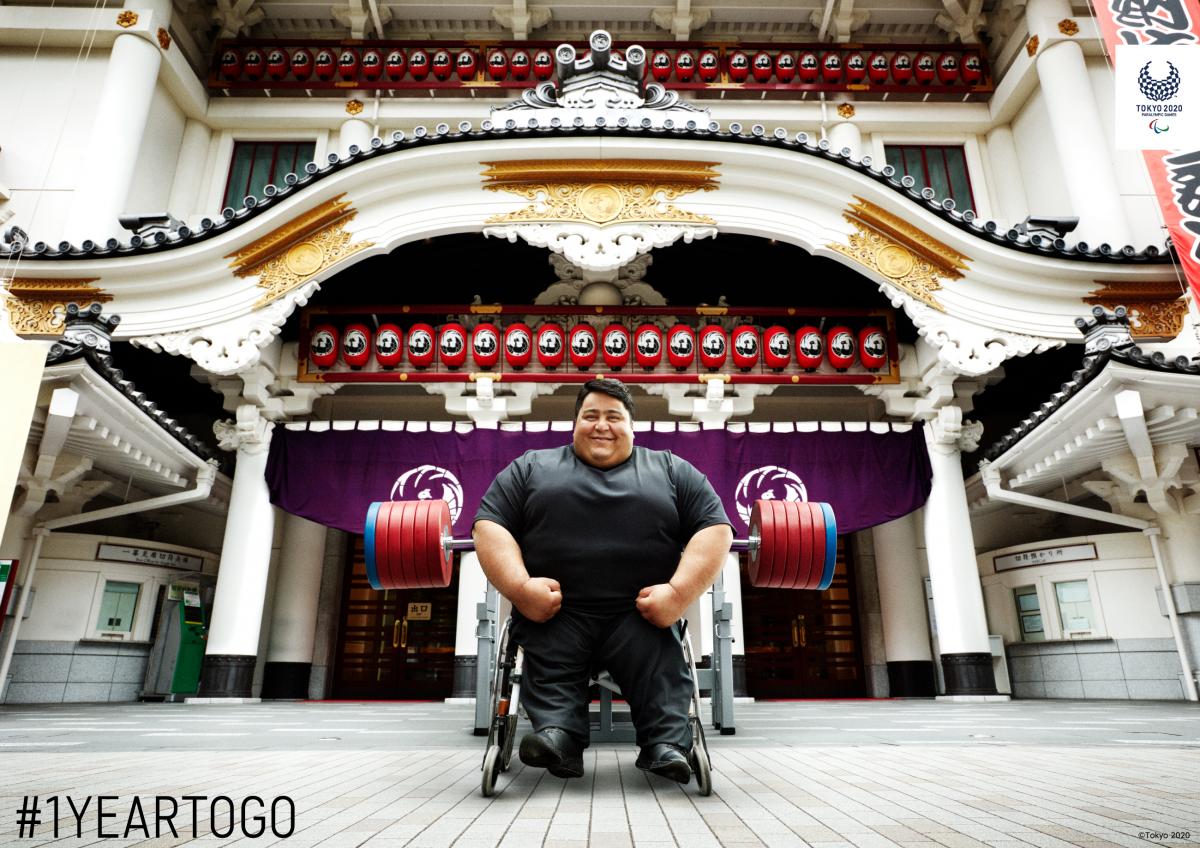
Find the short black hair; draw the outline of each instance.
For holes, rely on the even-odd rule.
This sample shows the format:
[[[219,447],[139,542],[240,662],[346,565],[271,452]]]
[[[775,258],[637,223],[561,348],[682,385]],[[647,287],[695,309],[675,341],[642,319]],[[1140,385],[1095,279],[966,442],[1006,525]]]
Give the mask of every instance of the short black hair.
[[[589,393],[602,393],[618,400],[623,404],[632,420],[635,414],[635,408],[632,396],[627,386],[619,380],[608,378],[590,380],[582,386],[577,396],[575,406],[575,418],[577,419],[586,397]]]

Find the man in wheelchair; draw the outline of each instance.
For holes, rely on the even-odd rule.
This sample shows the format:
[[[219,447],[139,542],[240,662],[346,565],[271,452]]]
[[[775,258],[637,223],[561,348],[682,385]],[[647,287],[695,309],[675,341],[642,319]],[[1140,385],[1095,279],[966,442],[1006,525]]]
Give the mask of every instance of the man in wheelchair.
[[[679,622],[686,610],[716,580],[732,541],[732,529],[720,500],[705,477],[692,465],[669,452],[633,447],[633,401],[627,388],[617,380],[591,380],[583,386],[577,397],[572,446],[526,452],[498,475],[483,498],[472,529],[477,553],[486,577],[513,606],[512,637],[524,648],[523,702],[534,729],[520,741],[521,761],[564,778],[583,776],[582,752],[589,742],[589,675],[596,667],[608,669],[629,704],[639,752],[637,767],[686,784],[690,779],[689,753],[693,742],[687,714],[694,687],[679,641]]]

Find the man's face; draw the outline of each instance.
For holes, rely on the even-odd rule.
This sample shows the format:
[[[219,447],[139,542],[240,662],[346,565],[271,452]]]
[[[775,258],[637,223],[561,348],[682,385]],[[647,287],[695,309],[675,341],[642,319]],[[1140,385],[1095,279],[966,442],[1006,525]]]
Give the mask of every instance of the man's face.
[[[573,444],[576,455],[589,465],[603,469],[615,466],[625,461],[632,454],[633,440],[632,422],[627,410],[620,400],[599,392],[592,392],[585,397],[574,426]]]

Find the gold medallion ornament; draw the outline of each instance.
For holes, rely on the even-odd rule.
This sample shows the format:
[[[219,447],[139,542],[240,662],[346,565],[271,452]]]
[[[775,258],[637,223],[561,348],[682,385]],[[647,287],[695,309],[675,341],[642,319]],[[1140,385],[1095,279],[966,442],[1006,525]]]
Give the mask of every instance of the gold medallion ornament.
[[[1037,35],[1033,35],[1026,43],[1026,49],[1028,56],[1033,57],[1036,53],[1040,43]]]
[[[157,40],[163,50],[168,50],[171,43],[171,38],[168,32],[165,28],[160,27],[157,31]]]
[[[345,111],[351,115],[357,115],[363,112],[364,106],[361,100],[351,99],[345,105]]]
[[[1117,306],[1125,306],[1128,311],[1131,335],[1136,339],[1174,339],[1183,329],[1188,307],[1182,288],[1173,279],[1157,282],[1133,282],[1127,281],[1106,283],[1099,281],[1102,286],[1083,299],[1084,303],[1113,309]]]
[[[486,224],[584,222],[602,226],[615,223],[670,223],[716,225],[714,218],[679,209],[670,202],[686,194],[717,190],[719,173],[712,169],[718,163],[660,160],[530,160],[484,163],[485,190],[510,192],[531,201],[522,210],[489,217]]]
[[[969,258],[929,235],[905,220],[860,197],[855,197],[856,202],[843,216],[857,230],[849,235],[848,244],[830,243],[829,247],[886,278],[891,283],[926,304],[940,311],[945,311],[933,293],[942,288],[941,280],[962,278]]]
[[[344,258],[372,246],[370,241],[352,242],[352,235],[344,229],[346,224],[357,214],[341,194],[329,201],[301,215],[237,252],[226,257],[231,259],[235,274],[240,277],[258,276],[258,287],[266,290],[254,307],[260,307],[291,291]]]
[[[1079,33],[1079,27],[1076,21],[1068,18],[1069,19],[1064,19],[1058,23],[1058,30],[1063,34],[1067,36],[1073,36]]]
[[[126,10],[119,13],[116,19],[116,23],[123,28],[129,28],[136,25],[139,19],[136,12],[130,10]]]
[[[847,103],[842,103],[837,108],[837,114],[844,119],[849,119],[854,117],[856,113],[854,105]]]
[[[111,295],[92,285],[99,278],[55,279],[38,279],[17,277],[10,280],[5,286],[8,295],[5,302],[13,332],[24,337],[52,338],[61,336],[64,326],[66,305],[71,302],[78,303],[83,309],[95,302],[104,303],[114,299]]]

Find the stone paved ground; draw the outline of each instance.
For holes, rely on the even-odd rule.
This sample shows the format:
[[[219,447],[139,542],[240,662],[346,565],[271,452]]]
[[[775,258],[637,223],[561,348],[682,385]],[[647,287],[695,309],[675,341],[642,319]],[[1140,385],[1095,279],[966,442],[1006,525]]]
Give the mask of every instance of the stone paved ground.
[[[961,704],[926,701],[811,701],[738,705],[736,736],[710,735],[715,791],[709,798],[635,769],[633,746],[597,745],[588,750],[586,778],[567,782],[515,763],[490,800],[478,794],[482,741],[470,735],[472,707],[440,704],[86,705],[0,708],[0,846],[75,845],[410,846],[545,846],[881,846],[1040,846],[1180,845],[1200,843],[1200,707],[1178,703],[1029,702]],[[252,798],[286,796],[295,804],[294,831],[286,837],[243,835],[241,822],[230,827],[226,804],[247,805],[244,829],[253,835],[264,816]],[[17,809],[37,795],[40,825],[20,831]],[[283,833],[291,826],[287,802],[278,802],[276,824]],[[78,806],[91,797],[78,829],[67,796]],[[165,816],[179,804],[174,839]],[[160,797],[160,837],[155,837],[155,795]],[[192,807],[200,809],[192,838]],[[55,795],[59,838],[54,839]]]

